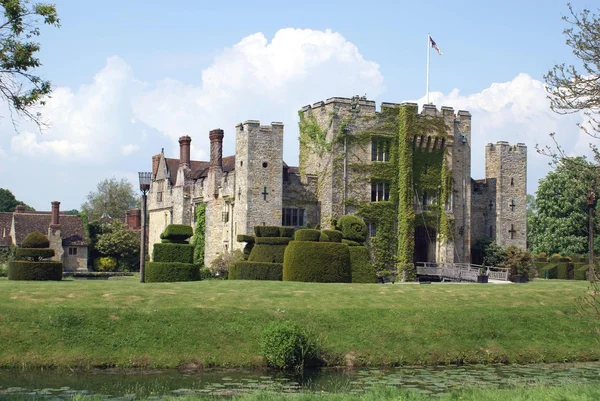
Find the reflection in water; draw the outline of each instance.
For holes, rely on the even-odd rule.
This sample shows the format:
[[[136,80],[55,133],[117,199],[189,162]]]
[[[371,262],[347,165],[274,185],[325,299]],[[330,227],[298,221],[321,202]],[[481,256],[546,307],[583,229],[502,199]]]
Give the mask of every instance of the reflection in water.
[[[0,370],[0,395],[13,394],[45,396],[52,399],[69,397],[75,394],[100,395],[107,398],[132,397],[153,397],[201,394],[208,395],[229,395],[260,390],[283,392],[314,391],[321,392],[361,392],[373,387],[390,385],[431,394],[440,394],[470,386],[479,386],[496,388],[534,382],[556,385],[566,382],[600,384],[600,363],[584,363],[580,364],[512,365],[486,365],[451,367],[372,369],[351,370],[345,369],[325,369],[294,374],[263,370],[214,370],[199,372],[195,371],[159,370],[147,371],[129,370],[59,371],[54,370],[34,371]]]

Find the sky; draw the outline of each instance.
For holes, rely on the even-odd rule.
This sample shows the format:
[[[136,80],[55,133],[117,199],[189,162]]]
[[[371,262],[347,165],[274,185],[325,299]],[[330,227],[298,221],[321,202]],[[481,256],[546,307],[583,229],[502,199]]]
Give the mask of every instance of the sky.
[[[151,171],[151,156],[164,150],[167,157],[179,157],[177,138],[183,135],[192,136],[192,160],[206,160],[209,152],[208,132],[216,127],[225,130],[224,154],[235,153],[235,124],[248,120],[260,120],[263,125],[278,120],[285,124],[284,159],[290,166],[298,163],[298,111],[302,106],[332,97],[365,96],[377,103],[415,101],[422,105],[425,100],[427,51],[431,51],[430,102],[472,112],[472,178],[485,178],[484,146],[492,141],[524,142],[528,148],[528,193],[535,193],[539,181],[550,169],[548,157],[537,154],[534,146],[552,144],[549,134],[553,132],[568,154],[589,154],[590,139],[575,126],[585,118],[581,114],[561,116],[550,111],[542,77],[557,63],[577,63],[561,32],[568,25],[560,18],[569,12],[565,2],[553,0],[426,1],[265,1],[222,1],[180,0],[174,3],[154,0],[101,1],[59,0],[55,2],[61,21],[61,28],[43,27],[40,38],[42,67],[36,72],[53,83],[54,93],[40,111],[51,126],[41,133],[25,120],[13,125],[6,104],[0,106],[0,187],[9,189],[21,200],[39,210],[49,210],[51,201],[60,200],[62,210],[79,209],[97,183],[107,178],[128,179],[138,189],[137,171]],[[572,0],[575,10],[598,8],[590,1]],[[428,32],[443,53],[442,57],[427,47]]]

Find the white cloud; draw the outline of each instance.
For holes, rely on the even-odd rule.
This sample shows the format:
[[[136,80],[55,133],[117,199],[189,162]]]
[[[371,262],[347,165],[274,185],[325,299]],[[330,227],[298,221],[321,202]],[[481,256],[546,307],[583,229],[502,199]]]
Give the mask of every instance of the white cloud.
[[[537,188],[539,179],[544,177],[549,170],[549,158],[536,152],[535,145],[546,146],[555,146],[549,134],[554,133],[558,142],[569,155],[590,155],[588,143],[592,140],[575,125],[584,121],[583,114],[559,115],[551,111],[543,83],[522,72],[509,82],[495,83],[478,93],[470,95],[461,95],[459,90],[455,89],[447,95],[438,92],[430,93],[430,101],[439,106],[449,106],[458,109],[468,110],[472,115],[472,174],[474,178],[484,178],[485,170],[484,148],[487,143],[494,143],[498,141],[507,141],[513,144],[524,143],[528,146],[528,193],[534,193]],[[421,99],[417,102],[422,105],[425,99]]]
[[[140,146],[135,144],[126,144],[121,147],[121,153],[126,156],[130,155],[140,149]]]

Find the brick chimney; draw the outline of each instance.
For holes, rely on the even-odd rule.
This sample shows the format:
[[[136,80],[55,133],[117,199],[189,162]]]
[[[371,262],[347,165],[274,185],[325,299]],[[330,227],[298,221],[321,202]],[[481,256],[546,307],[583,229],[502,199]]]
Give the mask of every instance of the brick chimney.
[[[152,156],[152,172],[153,176],[156,176],[158,170],[161,154],[156,155]]]
[[[210,144],[210,168],[218,167],[222,167],[222,149],[224,133],[222,129],[215,129],[209,132]]]
[[[50,203],[52,204],[51,218],[51,223],[50,227],[52,228],[56,228],[60,226],[59,218],[59,214],[60,208],[59,210],[60,202],[58,201],[54,201]]]
[[[183,136],[179,138],[180,150],[180,166],[185,166],[190,167],[190,152],[191,138],[188,136]]]
[[[132,209],[127,211],[126,222],[127,229],[132,230],[137,230],[141,228],[141,210],[139,209]]]
[[[25,208],[24,205],[17,205],[14,212],[17,213],[23,213],[25,212]]]

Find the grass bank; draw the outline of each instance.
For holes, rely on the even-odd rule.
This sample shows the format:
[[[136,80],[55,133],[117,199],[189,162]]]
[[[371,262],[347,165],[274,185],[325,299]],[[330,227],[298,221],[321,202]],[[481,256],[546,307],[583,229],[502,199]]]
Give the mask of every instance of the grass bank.
[[[58,282],[17,282],[0,279],[0,367],[95,367],[104,366],[160,368],[175,367],[245,367],[263,365],[259,344],[262,328],[271,321],[293,321],[304,326],[318,337],[326,364],[364,366],[412,364],[491,363],[587,361],[600,359],[600,348],[596,329],[600,324],[593,316],[577,314],[575,300],[586,292],[587,283],[572,281],[541,281],[520,285],[482,285],[472,284],[436,285],[316,284],[281,282],[220,281],[142,284],[134,280],[73,280]]]
[[[391,388],[378,389],[361,394],[317,394],[311,393],[289,394],[258,393],[235,396],[227,399],[233,401],[384,401],[388,400],[401,401],[428,401],[432,400],[445,401],[529,401],[533,400],[556,401],[597,401],[600,397],[600,386],[582,385],[568,385],[560,387],[532,386],[509,389],[470,389],[451,393],[451,394],[433,397],[416,392]],[[222,400],[223,398],[212,396],[186,396],[182,397],[166,397],[160,399],[163,401],[195,401]],[[8,396],[2,398],[7,401],[19,401],[48,400],[42,396],[36,397],[30,395],[24,396]],[[105,401],[106,398],[90,396],[83,396],[77,395],[66,399],[66,401]],[[137,400],[143,401],[144,397]]]

